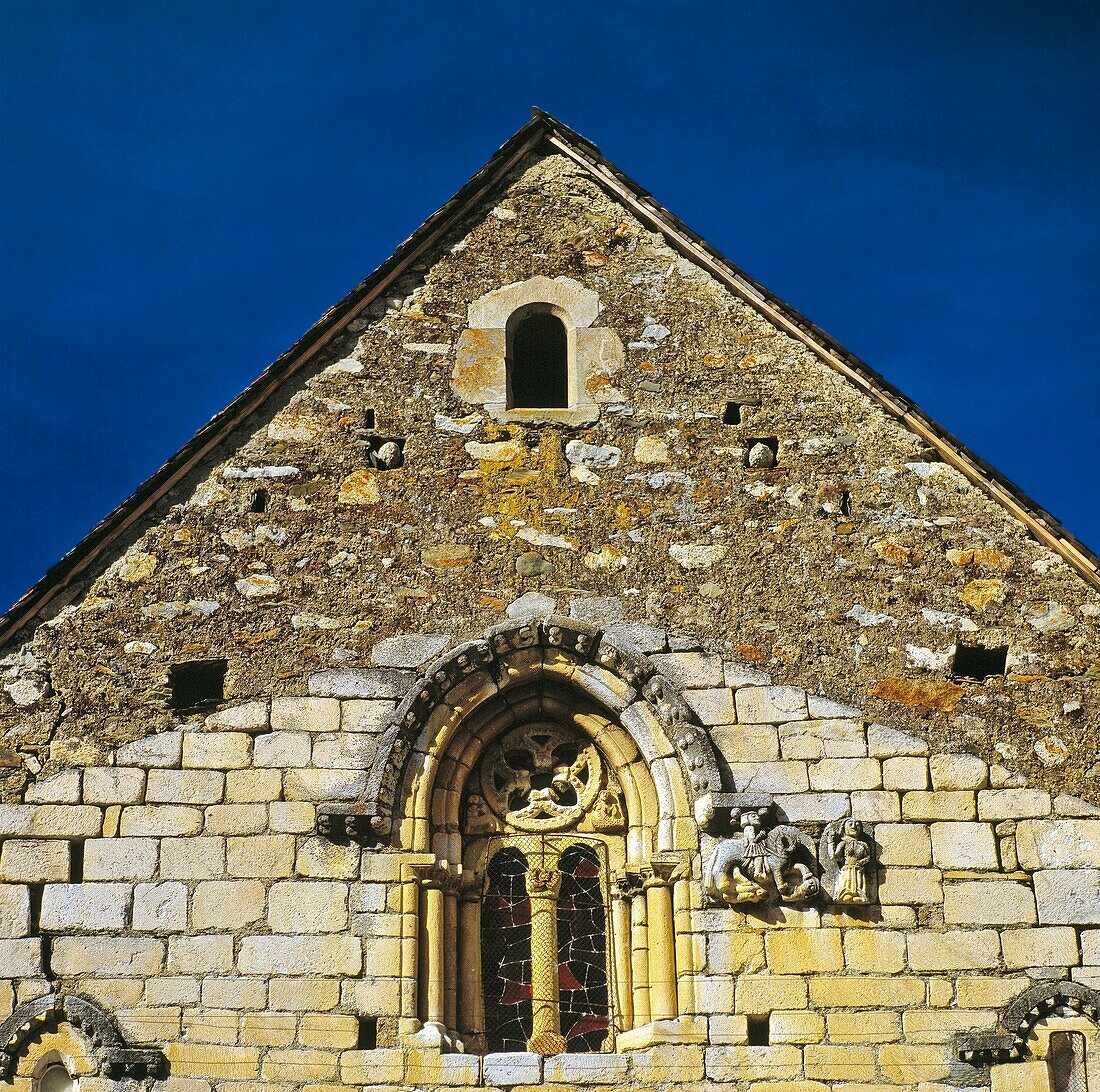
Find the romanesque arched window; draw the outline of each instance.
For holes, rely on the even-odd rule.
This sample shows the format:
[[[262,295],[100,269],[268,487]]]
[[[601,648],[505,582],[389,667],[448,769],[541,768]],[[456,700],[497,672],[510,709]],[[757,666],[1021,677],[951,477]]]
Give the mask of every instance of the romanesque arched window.
[[[546,409],[569,407],[569,361],[568,332],[562,316],[551,305],[531,304],[517,310],[510,318],[506,329],[507,349],[508,407],[518,409],[539,408]]]
[[[59,1059],[45,1064],[36,1076],[34,1082],[35,1092],[76,1092],[79,1083],[71,1076],[67,1067]]]
[[[464,812],[464,859],[481,893],[481,968],[485,1046],[490,1051],[534,1050],[544,1054],[603,1050],[610,1045],[613,1014],[611,951],[608,941],[611,861],[624,862],[626,819],[618,780],[595,744],[576,730],[554,723],[531,723],[503,733],[485,749],[467,794]]]
[[[695,1015],[694,983],[701,970],[697,947],[687,943],[693,906],[691,862],[699,852],[698,818],[709,801],[698,795],[721,783],[708,738],[690,725],[686,704],[643,657],[564,617],[506,622],[433,664],[421,685],[412,689],[383,737],[368,786],[369,810],[362,815],[325,814],[322,829],[402,849],[399,1042],[471,1052],[527,1050],[545,1054],[640,1049],[663,1043],[704,1042],[706,1030]]]

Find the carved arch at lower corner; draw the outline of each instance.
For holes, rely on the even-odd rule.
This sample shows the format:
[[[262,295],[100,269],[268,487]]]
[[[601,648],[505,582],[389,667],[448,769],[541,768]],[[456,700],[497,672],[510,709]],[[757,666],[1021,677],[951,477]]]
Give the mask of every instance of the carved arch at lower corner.
[[[126,1077],[137,1079],[166,1077],[168,1072],[167,1059],[161,1051],[154,1048],[131,1046],[126,1042],[113,1018],[96,1002],[78,995],[53,993],[21,1004],[0,1025],[0,1082],[11,1082],[20,1055],[34,1038],[66,1023],[79,1031],[88,1041],[91,1055],[98,1075],[115,1079]]]
[[[1024,992],[1002,1010],[995,1030],[985,1033],[960,1035],[957,1040],[959,1060],[976,1065],[1022,1061],[1027,1056],[1027,1042],[1034,1028],[1045,1018],[1065,1008],[1096,1022],[1100,1021],[1100,991],[1070,980],[1042,983]]]
[[[636,701],[645,704],[665,729],[693,797],[696,814],[702,823],[708,821],[712,811],[710,796],[722,789],[718,758],[709,737],[677,690],[646,656],[607,635],[597,627],[569,617],[551,616],[510,621],[489,628],[484,638],[461,644],[428,667],[400,705],[380,741],[362,807],[349,814],[325,814],[321,834],[346,837],[371,845],[384,844],[392,837],[394,809],[414,746],[425,724],[437,709],[448,704],[449,695],[473,676],[484,672],[501,690],[511,683],[509,662],[524,653],[556,656],[561,664],[604,671]],[[591,685],[598,691],[599,679],[591,678]]]

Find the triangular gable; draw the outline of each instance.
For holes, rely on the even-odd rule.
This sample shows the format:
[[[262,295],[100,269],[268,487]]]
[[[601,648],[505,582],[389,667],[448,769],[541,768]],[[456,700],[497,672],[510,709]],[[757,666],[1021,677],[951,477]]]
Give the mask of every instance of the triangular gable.
[[[64,605],[79,591],[81,579],[100,557],[224,441],[284,383],[305,368],[325,346],[485,198],[525,156],[544,145],[582,167],[605,193],[628,209],[642,223],[665,238],[669,246],[709,274],[853,384],[1024,525],[1038,541],[1062,557],[1094,587],[1100,588],[1100,558],[1022,491],[911,402],[900,391],[843,346],[732,263],[605,158],[594,145],[550,115],[536,108],[530,121],[511,137],[469,181],[395,250],[366,280],[319,318],[309,330],[116,509],[108,515],[0,618],[0,646],[39,615]]]

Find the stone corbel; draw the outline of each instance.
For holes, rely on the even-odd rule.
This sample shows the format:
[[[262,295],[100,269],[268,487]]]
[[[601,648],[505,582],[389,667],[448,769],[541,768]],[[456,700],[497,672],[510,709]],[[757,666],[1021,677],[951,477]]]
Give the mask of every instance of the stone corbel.
[[[72,994],[49,994],[18,1006],[10,1016],[0,1023],[0,1082],[9,1082],[13,1078],[18,1056],[31,1039],[58,1025],[66,1022],[81,1033],[90,1043],[91,1054],[99,1076],[111,1079],[161,1079],[168,1075],[168,1063],[163,1053],[154,1048],[132,1046],[127,1043],[110,1015],[94,1001]]]
[[[374,817],[364,812],[347,812],[318,809],[316,820],[316,827],[318,835],[335,844],[344,845],[355,843],[364,848],[376,848],[380,846],[381,836],[374,821]]]

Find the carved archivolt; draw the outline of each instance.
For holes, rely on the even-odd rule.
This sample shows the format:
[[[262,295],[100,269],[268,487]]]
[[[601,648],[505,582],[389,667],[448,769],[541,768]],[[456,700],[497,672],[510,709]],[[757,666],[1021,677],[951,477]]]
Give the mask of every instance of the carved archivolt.
[[[996,1030],[986,1033],[960,1035],[956,1041],[959,1059],[979,1066],[997,1062],[1013,1062],[1022,1060],[1027,1054],[1027,1042],[1035,1027],[1043,1020],[1065,1009],[1096,1022],[1100,1021],[1100,992],[1073,981],[1068,980],[1052,983],[1043,983],[1023,993],[1002,1011]]]
[[[14,1074],[17,1058],[29,1041],[63,1023],[67,1023],[81,1032],[88,1041],[100,1075],[111,1078],[161,1078],[167,1074],[167,1060],[160,1050],[128,1046],[111,1017],[95,1002],[73,994],[50,994],[18,1006],[11,1015],[0,1024],[0,1080],[9,1081]]]
[[[636,703],[645,707],[647,717],[656,720],[670,739],[701,818],[710,815],[709,794],[720,791],[721,783],[715,752],[707,734],[693,722],[693,715],[671,684],[646,657],[617,644],[599,629],[572,618],[554,617],[508,622],[490,629],[485,638],[459,646],[432,665],[396,710],[395,718],[381,738],[362,808],[353,814],[325,813],[320,820],[319,831],[329,837],[350,837],[372,844],[385,841],[391,836],[395,808],[416,742],[436,710],[459,706],[468,713],[480,700],[467,697],[481,679],[490,693],[503,692],[527,682],[552,660],[554,674],[600,700],[610,699],[623,709]],[[596,796],[592,801],[593,815],[598,809],[613,816],[614,801]],[[583,766],[573,776],[586,792],[592,767]]]

